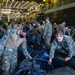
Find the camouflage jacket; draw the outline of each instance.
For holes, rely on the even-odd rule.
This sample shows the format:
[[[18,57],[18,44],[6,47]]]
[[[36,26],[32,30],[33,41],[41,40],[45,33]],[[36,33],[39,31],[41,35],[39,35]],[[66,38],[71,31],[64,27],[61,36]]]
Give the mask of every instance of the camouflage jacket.
[[[12,36],[13,35],[14,36],[13,34],[15,33],[17,33],[17,30],[16,29],[10,29],[6,33],[2,38],[0,41],[1,46],[3,46],[2,49],[0,49],[0,51],[2,51],[3,52],[4,49],[3,49],[3,47],[8,47],[12,49],[16,47],[14,47],[12,48],[12,46],[11,45],[8,46],[7,44],[9,39],[11,38],[10,36]],[[22,50],[25,56],[27,57],[30,57],[30,54],[28,53],[28,51],[27,51],[27,45],[26,44],[27,43],[25,39],[24,41],[21,42],[20,44],[22,44]],[[11,40],[11,43],[13,44],[12,42],[15,40]],[[14,44],[14,46],[17,44]],[[19,46],[19,45],[17,47]],[[17,34],[16,35],[17,35]],[[18,39],[18,38],[17,38]],[[19,39],[20,39],[20,38]],[[17,49],[17,48],[16,49]]]
[[[0,57],[2,55],[4,48],[9,37],[9,36],[15,32],[14,30],[8,30],[0,40]]]
[[[68,57],[72,58],[73,54],[75,57],[74,53],[75,55],[75,43],[72,39],[72,38],[66,35],[64,35],[63,40],[63,41],[59,43],[56,39],[53,41],[50,51],[50,58],[54,58],[54,55],[55,51],[57,48],[59,46],[64,49],[68,51]]]
[[[47,22],[45,26],[44,34],[44,38],[46,36],[52,36],[52,24],[49,22]]]

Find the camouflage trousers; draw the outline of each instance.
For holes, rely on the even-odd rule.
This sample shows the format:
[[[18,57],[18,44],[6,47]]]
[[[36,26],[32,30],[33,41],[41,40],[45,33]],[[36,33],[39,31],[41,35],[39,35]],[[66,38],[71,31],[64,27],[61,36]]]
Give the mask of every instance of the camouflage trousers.
[[[45,39],[46,44],[50,44],[51,38],[51,36],[46,36]]]
[[[47,48],[50,48],[51,36],[46,36],[45,39],[45,41]]]
[[[1,75],[11,75],[11,74],[16,67],[17,65],[17,50],[8,48],[5,48],[4,52],[3,53],[3,61],[2,62],[3,66],[2,64],[3,74]]]

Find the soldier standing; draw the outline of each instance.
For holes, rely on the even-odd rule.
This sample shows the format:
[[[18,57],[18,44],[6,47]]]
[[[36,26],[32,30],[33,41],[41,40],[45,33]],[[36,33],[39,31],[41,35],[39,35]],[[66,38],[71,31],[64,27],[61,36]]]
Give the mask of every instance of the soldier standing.
[[[64,36],[65,34],[65,28],[66,22],[65,21],[63,22],[59,25],[59,30],[63,32]]]
[[[11,74],[16,67],[17,65],[17,56],[18,58],[17,54],[17,50],[21,43],[22,45],[22,50],[24,54],[26,57],[27,58],[31,58],[31,57],[27,50],[27,43],[26,39],[25,35],[26,37],[26,32],[25,28],[23,28],[19,30],[18,31],[13,29],[8,30],[6,34],[2,39],[1,42],[4,42],[2,43],[5,47],[5,49],[3,51],[3,63],[2,67],[3,71],[3,75],[11,75]]]
[[[45,40],[45,42],[47,45],[49,47],[52,35],[52,25],[50,21],[49,22],[49,17],[46,18],[46,23],[44,33],[43,37]]]

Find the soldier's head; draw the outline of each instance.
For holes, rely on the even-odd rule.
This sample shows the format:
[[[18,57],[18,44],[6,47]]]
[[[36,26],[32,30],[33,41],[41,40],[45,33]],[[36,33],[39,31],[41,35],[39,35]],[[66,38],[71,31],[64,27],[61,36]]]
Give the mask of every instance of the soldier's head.
[[[18,35],[20,35],[20,38],[24,38],[26,36],[26,32],[25,28],[21,28],[20,30],[19,28]]]
[[[59,31],[56,33],[56,38],[58,42],[62,42],[63,38],[63,32]]]
[[[21,23],[19,22],[18,22],[15,24],[19,27]]]
[[[46,20],[47,23],[49,21],[49,17],[46,17],[45,21]]]

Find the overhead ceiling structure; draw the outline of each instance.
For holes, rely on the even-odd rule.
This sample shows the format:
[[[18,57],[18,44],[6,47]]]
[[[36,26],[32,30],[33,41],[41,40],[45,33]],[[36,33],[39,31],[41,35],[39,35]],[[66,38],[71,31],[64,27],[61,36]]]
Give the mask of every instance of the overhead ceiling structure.
[[[18,16],[25,15],[29,15],[27,14],[31,13],[39,11],[37,10],[38,8],[38,4],[42,3],[44,1],[40,0],[0,0],[0,15],[3,14],[10,14],[10,17]]]

